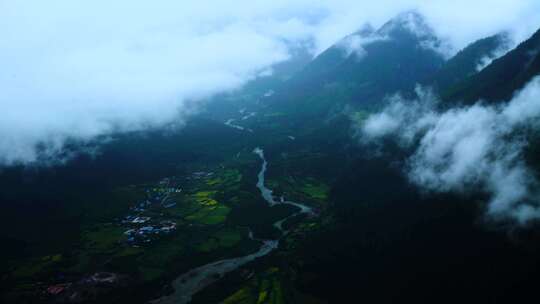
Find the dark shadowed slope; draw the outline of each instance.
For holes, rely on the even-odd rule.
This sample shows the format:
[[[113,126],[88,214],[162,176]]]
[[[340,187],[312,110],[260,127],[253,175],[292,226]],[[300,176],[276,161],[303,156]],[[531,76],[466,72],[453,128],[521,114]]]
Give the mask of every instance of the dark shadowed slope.
[[[436,74],[421,82],[424,84],[432,86],[439,91],[443,91],[453,86],[469,77],[478,73],[483,68],[482,65],[488,61],[493,60],[499,55],[509,48],[509,38],[506,33],[496,35],[481,39],[472,43],[458,53],[446,62],[440,70]]]
[[[443,100],[447,102],[454,101],[461,101],[469,104],[481,99],[491,102],[506,100],[510,98],[516,90],[520,89],[536,75],[540,74],[540,56],[538,56],[540,49],[540,30],[529,39],[522,43],[515,49],[511,51],[504,56],[496,60],[479,73],[474,75],[462,82],[458,84],[444,94]]]

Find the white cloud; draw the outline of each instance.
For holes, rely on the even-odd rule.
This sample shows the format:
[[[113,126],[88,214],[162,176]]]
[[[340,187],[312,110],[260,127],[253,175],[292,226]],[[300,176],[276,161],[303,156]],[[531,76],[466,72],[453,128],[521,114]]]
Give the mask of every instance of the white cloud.
[[[363,59],[368,54],[364,47],[372,43],[379,41],[387,40],[389,38],[375,34],[372,34],[364,36],[357,34],[353,34],[347,36],[337,43],[337,46],[341,48],[344,52],[344,57],[348,58],[350,56],[354,54],[357,60]]]
[[[395,133],[400,132],[400,140],[402,144],[406,146],[411,144],[414,140],[418,132],[424,131],[428,127],[437,119],[434,109],[437,100],[432,91],[418,87],[415,92],[419,99],[414,101],[405,100],[399,95],[390,96],[387,101],[389,105],[376,115],[370,115],[362,125],[362,140],[366,143],[372,142],[386,136],[394,135]]]
[[[265,74],[273,64],[286,60],[289,56],[288,46],[313,40],[316,54],[368,22],[378,26],[401,11],[415,8],[424,13],[437,32],[447,38],[458,48],[473,40],[505,29],[514,30],[524,37],[540,25],[540,5],[535,1],[468,1],[453,2],[412,0],[383,0],[373,3],[346,0],[242,1],[231,2],[222,0],[208,1],[127,1],[7,0],[0,2],[0,104],[0,164],[25,163],[60,154],[66,140],[90,141],[98,136],[121,131],[139,130],[171,123],[181,124],[186,115],[197,110],[199,101],[216,93],[237,89],[252,78]],[[490,6],[490,14],[478,14],[485,6]],[[454,14],[457,8],[461,9],[460,14]]]
[[[526,133],[529,129],[538,130],[540,114],[540,77],[532,81],[508,103],[500,106],[489,106],[478,103],[472,106],[453,109],[442,112],[436,111],[436,99],[428,94],[420,94],[419,101],[408,101],[396,96],[391,104],[380,113],[369,117],[362,127],[362,135],[366,138],[373,140],[386,136],[396,136],[406,147],[413,147],[414,151],[408,160],[407,173],[411,182],[431,191],[445,192],[449,191],[466,192],[481,189],[491,195],[487,210],[488,214],[496,218],[513,218],[521,223],[540,218],[540,198],[535,190],[539,183],[523,158],[524,150],[527,146]]]
[[[478,72],[482,70],[489,65],[495,60],[503,56],[510,51],[513,46],[515,42],[513,42],[509,36],[503,33],[500,37],[501,44],[494,50],[489,54],[480,59],[477,64],[476,69]]]

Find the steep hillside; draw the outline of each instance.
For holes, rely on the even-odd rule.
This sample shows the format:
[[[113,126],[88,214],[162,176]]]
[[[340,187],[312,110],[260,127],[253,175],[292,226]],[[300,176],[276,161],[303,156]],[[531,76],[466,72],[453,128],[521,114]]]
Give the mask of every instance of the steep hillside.
[[[385,95],[412,88],[417,82],[435,73],[444,63],[444,58],[437,50],[441,43],[421,16],[413,12],[401,14],[387,23],[376,31],[367,27],[344,38],[321,54],[283,86],[274,97],[273,101],[280,103],[291,103],[291,107],[304,111],[326,106],[335,106],[342,103],[351,103],[363,107],[372,107],[377,105]]]
[[[419,302],[455,303],[466,297],[470,301],[500,303],[525,302],[534,296],[536,283],[540,277],[538,258],[540,251],[538,230],[516,230],[509,233],[497,227],[491,230],[480,220],[483,207],[479,202],[486,200],[481,194],[461,195],[426,193],[411,185],[402,171],[408,161],[400,145],[385,142],[381,154],[373,158],[374,147],[359,146],[351,155],[357,155],[356,159],[348,163],[332,188],[332,207],[339,226],[318,235],[301,247],[299,256],[307,260],[298,271],[313,279],[301,286],[307,290],[315,290],[318,296],[342,303],[353,297],[357,302],[380,303]],[[467,96],[471,102],[481,97],[494,101],[509,97],[540,71],[540,60],[537,56],[539,33],[462,83],[459,92],[448,101],[460,100],[460,96]],[[473,44],[448,62],[432,82],[451,83],[471,72],[475,73],[477,59],[494,46],[494,37]],[[540,145],[534,145],[534,151],[528,153],[538,158]],[[449,107],[457,106],[458,102],[448,102]]]
[[[535,76],[540,73],[540,31],[537,31],[531,38],[522,43],[515,49],[504,56],[496,60],[479,73],[472,76],[445,92],[443,99],[446,103],[458,101],[469,104],[481,99],[490,102],[494,102],[508,99],[513,95],[515,91],[521,88]]]
[[[446,62],[440,70],[436,74],[421,82],[424,84],[433,86],[437,90],[442,91],[456,85],[456,84],[477,73],[482,69],[485,62],[495,59],[501,53],[508,49],[509,45],[509,38],[507,34],[503,33],[492,36],[475,41]]]

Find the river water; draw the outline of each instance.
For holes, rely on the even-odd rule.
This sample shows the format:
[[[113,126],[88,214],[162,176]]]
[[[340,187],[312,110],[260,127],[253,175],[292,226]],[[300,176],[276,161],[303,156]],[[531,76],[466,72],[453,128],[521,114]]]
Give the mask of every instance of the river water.
[[[191,270],[177,277],[172,283],[174,290],[172,294],[162,297],[151,302],[151,303],[168,304],[184,304],[190,302],[193,295],[220,279],[226,274],[237,269],[243,265],[270,253],[278,247],[279,243],[279,239],[273,240],[263,240],[255,239],[250,231],[249,237],[262,243],[258,251],[248,255],[234,258],[221,260],[204,265]],[[282,236],[287,234],[282,225],[288,219],[302,213],[310,215],[314,215],[313,210],[309,207],[298,203],[287,201],[282,197],[277,201],[273,195],[273,191],[265,186],[265,174],[267,169],[268,163],[261,148],[257,148],[252,152],[259,156],[262,161],[261,169],[258,174],[258,179],[256,185],[265,201],[271,206],[282,204],[288,204],[299,208],[299,211],[289,216],[274,223],[274,227],[282,231]]]

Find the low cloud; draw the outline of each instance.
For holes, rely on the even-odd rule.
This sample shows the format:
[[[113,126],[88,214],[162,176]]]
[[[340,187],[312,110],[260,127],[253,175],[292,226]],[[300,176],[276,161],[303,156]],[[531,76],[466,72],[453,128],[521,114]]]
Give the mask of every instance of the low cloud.
[[[515,43],[510,39],[512,38],[505,33],[499,36],[500,45],[494,50],[489,54],[481,58],[477,64],[476,68],[477,72],[479,72],[489,65],[495,60],[503,56],[511,50]]]
[[[437,99],[428,91],[418,89],[418,100],[405,100],[399,96],[394,96],[387,107],[382,112],[370,116],[362,125],[360,133],[363,141],[371,142],[386,137],[397,138],[400,144],[412,151],[408,159],[406,168],[407,176],[411,182],[429,191],[442,192],[468,192],[480,189],[491,196],[487,206],[487,215],[497,219],[513,219],[523,224],[540,218],[540,197],[538,191],[538,181],[533,170],[527,166],[524,156],[524,152],[528,145],[527,134],[540,128],[540,77],[532,81],[508,103],[497,106],[478,103],[472,106],[456,108],[441,112],[437,110]]]
[[[198,111],[205,99],[215,94],[238,89],[253,78],[267,76],[273,65],[290,58],[290,48],[306,43],[313,46],[312,53],[317,54],[366,23],[379,27],[401,11],[416,10],[425,15],[437,34],[450,42],[454,51],[475,40],[507,29],[523,39],[540,25],[540,5],[537,1],[483,0],[473,2],[462,0],[452,2],[413,0],[382,0],[372,4],[350,0],[238,1],[234,5],[224,0],[190,2],[165,0],[154,2],[131,0],[106,1],[29,0],[25,1],[0,1],[0,125],[0,165],[25,164],[63,157],[67,142],[90,142],[117,132],[135,131],[172,125],[180,126],[191,113]],[[490,14],[477,14],[489,4]],[[352,39],[351,46],[361,46],[363,42]]]
[[[344,51],[344,57],[347,58],[351,56],[351,55],[355,55],[356,59],[360,60],[369,54],[364,47],[375,42],[387,40],[390,39],[386,36],[377,35],[379,34],[372,32],[371,33],[359,34],[355,34],[349,35],[337,43],[337,46]]]

